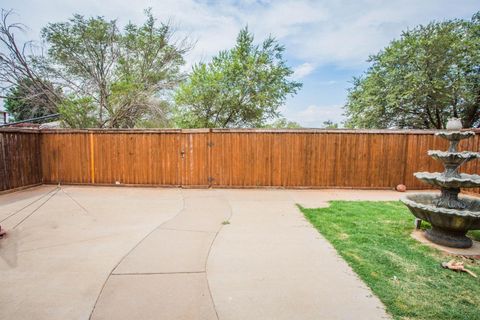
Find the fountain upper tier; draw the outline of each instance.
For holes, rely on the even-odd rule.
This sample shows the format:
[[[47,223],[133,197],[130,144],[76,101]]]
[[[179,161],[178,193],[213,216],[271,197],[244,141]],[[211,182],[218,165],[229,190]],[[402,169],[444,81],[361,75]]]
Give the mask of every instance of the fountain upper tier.
[[[464,152],[454,152],[434,150],[428,151],[428,155],[437,160],[442,162],[445,168],[444,177],[455,177],[460,178],[460,174],[458,172],[458,168],[462,165],[470,161],[475,159],[480,158],[480,153],[474,152],[462,151]]]
[[[443,131],[435,133],[436,136],[439,136],[446,139],[450,141],[458,141],[469,138],[474,136],[476,134],[472,131]]]
[[[454,152],[435,150],[429,150],[428,155],[437,160],[440,161],[446,165],[456,165],[458,166],[475,159],[480,158],[480,152],[461,151],[463,152]]]
[[[439,132],[435,133],[435,135],[450,141],[450,144],[448,152],[456,152],[459,141],[465,139],[472,137],[476,134],[475,133],[471,131],[441,131],[443,132]]]
[[[424,182],[441,188],[473,188],[480,187],[480,176],[475,174],[471,174],[459,173],[454,176],[446,176],[445,173],[433,172],[435,173],[425,172],[418,172],[414,173],[415,177]]]

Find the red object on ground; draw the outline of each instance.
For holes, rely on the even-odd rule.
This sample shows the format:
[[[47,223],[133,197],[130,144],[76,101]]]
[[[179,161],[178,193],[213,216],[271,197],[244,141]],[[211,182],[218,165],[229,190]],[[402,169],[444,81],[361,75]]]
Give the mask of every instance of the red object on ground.
[[[400,184],[396,186],[396,190],[399,192],[405,192],[406,190],[406,186],[402,184]]]
[[[1,225],[0,227],[0,238],[2,238],[6,233],[6,231],[5,230],[1,228]]]

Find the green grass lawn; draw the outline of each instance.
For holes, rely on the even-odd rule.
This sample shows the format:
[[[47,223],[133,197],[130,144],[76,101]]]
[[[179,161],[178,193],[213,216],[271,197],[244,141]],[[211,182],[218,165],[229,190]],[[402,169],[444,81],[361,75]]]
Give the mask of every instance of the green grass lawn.
[[[409,236],[413,229],[413,217],[406,207],[399,202],[341,201],[333,201],[328,208],[313,209],[299,208],[324,237],[329,240],[339,253],[382,301],[391,315],[397,319],[480,319],[480,278],[474,278],[465,273],[458,273],[441,268],[441,262],[448,261],[451,257],[418,242]],[[480,262],[464,258],[465,266],[480,276]],[[470,235],[480,240],[480,231]]]

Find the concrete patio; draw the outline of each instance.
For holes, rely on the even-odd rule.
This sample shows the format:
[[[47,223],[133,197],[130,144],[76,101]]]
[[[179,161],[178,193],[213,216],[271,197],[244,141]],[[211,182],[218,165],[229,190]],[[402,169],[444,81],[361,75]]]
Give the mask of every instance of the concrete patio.
[[[98,187],[46,185],[0,196],[0,219],[2,227],[9,231],[7,238],[0,240],[0,319],[243,319],[380,319],[389,318],[380,302],[337,254],[330,244],[307,222],[295,204],[311,207],[326,206],[328,200],[397,200],[402,194],[391,191],[327,190],[253,190]]]

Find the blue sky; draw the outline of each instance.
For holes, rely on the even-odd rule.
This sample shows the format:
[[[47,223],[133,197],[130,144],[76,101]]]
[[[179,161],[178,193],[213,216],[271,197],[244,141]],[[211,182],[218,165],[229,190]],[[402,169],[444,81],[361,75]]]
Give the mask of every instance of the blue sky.
[[[247,24],[259,43],[270,33],[286,46],[286,56],[288,63],[295,71],[295,78],[305,85],[296,96],[290,98],[281,110],[288,119],[296,121],[306,127],[317,127],[327,120],[338,122],[343,120],[342,114],[348,88],[353,76],[359,76],[367,67],[366,59],[386,46],[391,40],[400,36],[401,31],[430,21],[457,18],[469,18],[480,9],[480,0],[390,0],[310,1],[306,0],[288,1],[256,1],[252,0],[222,1],[178,0],[136,1],[126,0],[2,0],[1,8],[16,10],[18,20],[29,26],[27,37],[38,40],[41,27],[50,22],[64,21],[74,13],[103,16],[109,19],[117,19],[121,25],[131,21],[140,24],[143,20],[143,9],[151,7],[154,14],[161,21],[171,20],[180,35],[187,35],[197,40],[197,44],[187,57],[187,71],[194,62],[207,61],[220,50],[229,49],[234,43],[237,32]]]

